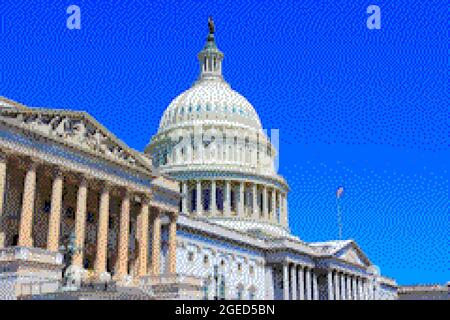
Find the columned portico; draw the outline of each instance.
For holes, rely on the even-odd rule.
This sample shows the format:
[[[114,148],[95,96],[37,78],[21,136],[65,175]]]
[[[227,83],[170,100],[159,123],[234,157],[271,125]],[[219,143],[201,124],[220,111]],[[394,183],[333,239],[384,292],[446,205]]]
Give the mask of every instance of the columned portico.
[[[120,281],[125,280],[127,276],[141,277],[149,274],[148,269],[149,208],[152,203],[151,188],[147,194],[139,191],[134,187],[125,187],[107,179],[98,179],[93,175],[73,170],[64,164],[56,164],[37,158],[32,158],[10,152],[12,162],[8,164],[6,156],[0,159],[0,207],[4,201],[17,201],[20,206],[17,215],[17,224],[11,218],[15,211],[8,217],[0,216],[1,228],[0,237],[2,250],[11,250],[3,247],[19,246],[17,250],[28,250],[32,255],[34,269],[27,270],[29,278],[35,276],[31,274],[45,267],[49,271],[30,281],[45,282],[48,274],[55,281],[59,280],[63,263],[71,266],[70,270],[80,274],[82,281],[111,281],[110,273],[114,273],[114,280]],[[166,273],[176,274],[176,225],[177,217],[176,206],[171,207],[162,202],[155,204],[156,208],[162,206],[171,212],[168,227],[169,235]],[[152,274],[160,276],[161,236],[161,225],[158,213],[152,223]],[[129,272],[129,259],[132,204],[140,205],[137,217],[138,231],[135,235],[140,245],[136,249],[137,255],[135,259],[136,273]],[[75,249],[70,260],[60,260],[62,249],[70,245]],[[13,183],[7,198],[6,182]],[[12,226],[8,230],[9,234],[4,233],[3,225]],[[49,285],[56,290],[56,284]],[[50,256],[54,260],[47,261]],[[9,207],[14,209],[14,204]]]

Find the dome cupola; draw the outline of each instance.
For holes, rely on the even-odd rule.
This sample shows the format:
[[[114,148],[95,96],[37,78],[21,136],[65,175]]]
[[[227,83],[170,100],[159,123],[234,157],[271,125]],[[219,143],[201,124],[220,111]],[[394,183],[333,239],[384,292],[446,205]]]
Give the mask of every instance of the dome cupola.
[[[224,56],[222,52],[218,49],[215,42],[214,33],[215,30],[214,23],[211,17],[208,19],[209,32],[206,43],[203,49],[199,52],[198,57],[200,64],[200,74],[199,81],[207,79],[208,80],[223,80],[222,71],[222,61]]]

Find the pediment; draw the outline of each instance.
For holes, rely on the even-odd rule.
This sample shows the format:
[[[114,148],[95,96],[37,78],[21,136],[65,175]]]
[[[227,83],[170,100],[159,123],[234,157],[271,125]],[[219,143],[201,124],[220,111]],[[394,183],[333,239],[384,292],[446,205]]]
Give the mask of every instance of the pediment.
[[[10,125],[27,130],[39,135],[56,140],[68,146],[96,155],[125,166],[147,172],[151,172],[151,163],[150,159],[146,160],[142,155],[127,146],[88,114],[84,112],[48,109],[11,109],[2,109],[0,115],[0,119]]]
[[[353,245],[349,245],[349,246],[343,248],[336,253],[337,257],[349,262],[353,264],[364,266],[369,266],[370,264],[369,260],[368,259],[365,255],[358,247]]]

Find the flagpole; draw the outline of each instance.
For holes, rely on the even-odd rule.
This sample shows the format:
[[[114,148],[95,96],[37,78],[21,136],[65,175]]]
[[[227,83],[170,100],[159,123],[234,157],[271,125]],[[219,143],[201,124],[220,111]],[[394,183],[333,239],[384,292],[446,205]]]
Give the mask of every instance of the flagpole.
[[[337,210],[338,228],[338,234],[339,240],[342,240],[342,219],[341,215],[340,200],[339,202],[340,197],[337,196],[336,199]]]

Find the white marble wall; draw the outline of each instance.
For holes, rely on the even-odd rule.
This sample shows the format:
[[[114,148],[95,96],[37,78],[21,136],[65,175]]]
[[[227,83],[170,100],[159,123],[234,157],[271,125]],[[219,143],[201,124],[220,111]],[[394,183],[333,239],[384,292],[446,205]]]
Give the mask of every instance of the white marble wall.
[[[225,276],[225,284],[226,290],[225,297],[227,300],[238,299],[238,289],[242,288],[242,299],[251,299],[250,291],[254,291],[254,295],[253,299],[266,299],[265,272],[263,263],[264,259],[261,253],[244,252],[230,246],[223,242],[209,239],[194,239],[184,235],[177,235],[178,239],[177,256],[177,273],[190,275],[207,279],[212,279],[210,283],[208,293],[209,299],[213,299],[215,295],[215,281],[213,278],[214,266],[219,266],[219,274]],[[189,260],[191,255],[192,261]]]

